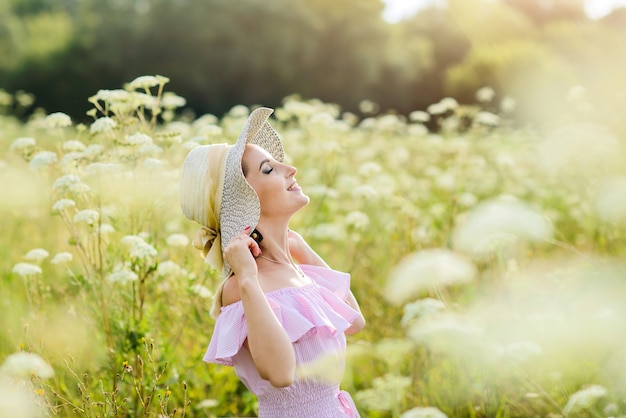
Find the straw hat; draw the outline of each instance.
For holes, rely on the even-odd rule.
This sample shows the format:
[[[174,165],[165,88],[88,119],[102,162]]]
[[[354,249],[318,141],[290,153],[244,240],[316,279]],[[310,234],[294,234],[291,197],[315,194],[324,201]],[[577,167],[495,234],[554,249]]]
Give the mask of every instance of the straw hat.
[[[187,156],[182,167],[180,189],[180,202],[182,210],[186,217],[202,225],[194,241],[194,246],[202,251],[206,262],[222,272],[226,279],[232,272],[230,267],[223,259],[223,251],[233,237],[249,226],[254,230],[260,218],[260,203],[257,194],[244,177],[241,165],[245,145],[249,143],[259,145],[272,155],[275,160],[284,161],[284,152],[280,137],[267,121],[273,110],[269,108],[262,107],[254,110],[249,116],[235,145],[220,144],[199,146],[191,150]]]

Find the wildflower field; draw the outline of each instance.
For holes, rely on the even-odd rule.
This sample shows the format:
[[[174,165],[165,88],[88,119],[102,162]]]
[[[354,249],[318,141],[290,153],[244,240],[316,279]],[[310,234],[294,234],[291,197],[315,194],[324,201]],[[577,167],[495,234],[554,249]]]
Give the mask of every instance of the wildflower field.
[[[351,392],[363,417],[609,417],[626,415],[626,232],[626,135],[618,120],[596,118],[580,87],[564,100],[564,118],[547,127],[513,122],[514,102],[487,87],[477,92],[475,105],[461,105],[451,97],[406,116],[376,113],[376,103],[362,102],[359,115],[342,111],[334,104],[288,96],[271,121],[283,138],[288,161],[298,168],[297,181],[312,201],[291,223],[334,268],[352,273],[352,288],[369,323],[364,331],[350,338],[343,388]],[[25,92],[12,96],[0,91],[0,253],[0,417],[178,417],[255,416],[256,404],[230,368],[204,364],[201,359],[210,339],[213,322],[208,313],[217,278],[190,243],[197,226],[183,217],[178,204],[178,177],[183,158],[195,145],[235,141],[250,109],[239,105],[221,118],[185,111],[185,99],[167,91],[167,77],[143,75],[117,90],[100,90],[90,99],[92,123],[76,123],[60,110],[47,114],[37,111],[25,122],[17,118],[32,100]]]

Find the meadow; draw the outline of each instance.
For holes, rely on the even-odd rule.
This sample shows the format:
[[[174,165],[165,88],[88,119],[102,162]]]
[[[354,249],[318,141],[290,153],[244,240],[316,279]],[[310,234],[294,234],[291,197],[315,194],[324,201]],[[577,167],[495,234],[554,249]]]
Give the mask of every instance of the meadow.
[[[626,417],[626,280],[626,157],[624,132],[595,115],[580,86],[563,99],[563,116],[548,127],[514,121],[515,101],[486,87],[476,92],[476,102],[468,106],[448,97],[408,116],[377,112],[377,103],[362,101],[359,115],[343,111],[335,104],[291,96],[276,110],[271,122],[283,138],[288,162],[298,167],[297,181],[312,201],[291,223],[335,269],[349,272],[368,327],[348,340],[347,369],[342,386],[352,394],[363,417]],[[33,100],[27,93],[0,93],[0,253],[0,417],[182,417],[255,416],[256,404],[230,368],[204,364],[201,359],[210,339],[213,322],[208,313],[218,275],[207,266],[191,244],[197,226],[182,216],[178,201],[178,175],[186,152],[200,144],[234,142],[251,109],[237,105],[221,118],[185,111],[185,99],[167,90],[167,77],[141,76],[117,90],[101,90],[89,98],[91,123],[75,123],[66,113],[36,111],[25,121],[20,116]]]

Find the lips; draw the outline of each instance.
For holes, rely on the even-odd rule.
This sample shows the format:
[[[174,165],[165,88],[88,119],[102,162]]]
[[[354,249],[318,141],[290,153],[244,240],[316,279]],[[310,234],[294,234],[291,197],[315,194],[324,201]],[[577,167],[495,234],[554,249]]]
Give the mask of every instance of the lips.
[[[297,182],[294,182],[294,183],[290,185],[287,189],[287,191],[291,191],[299,189]]]

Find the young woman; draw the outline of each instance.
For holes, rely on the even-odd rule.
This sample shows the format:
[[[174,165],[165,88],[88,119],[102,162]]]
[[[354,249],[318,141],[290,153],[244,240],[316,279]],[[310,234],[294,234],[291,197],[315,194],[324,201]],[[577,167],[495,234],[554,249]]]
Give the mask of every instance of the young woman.
[[[223,144],[196,147],[187,155],[181,174],[181,207],[185,215],[202,226],[193,243],[205,255],[205,260],[223,273],[223,279],[217,289],[212,313],[216,318],[215,328],[204,361],[233,366],[245,386],[259,397],[259,417],[359,417],[358,412],[349,394],[339,389],[339,382],[344,371],[345,336],[359,331],[366,324],[351,290],[349,274],[333,271],[311,248],[301,236],[288,228],[290,217],[309,203],[309,199],[295,181],[296,169],[284,163],[284,154],[280,138],[267,121],[273,110],[261,107],[251,113],[236,144],[232,146]]]

